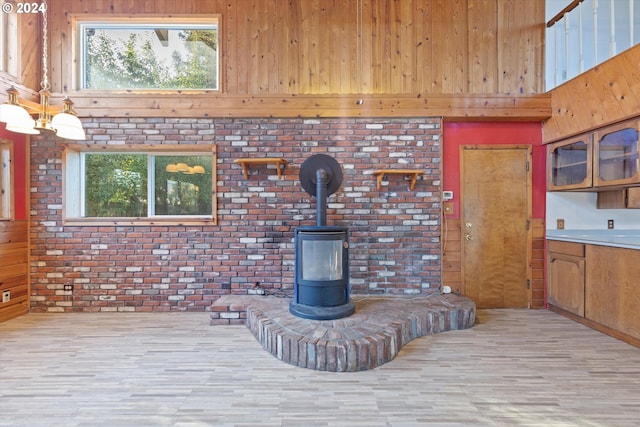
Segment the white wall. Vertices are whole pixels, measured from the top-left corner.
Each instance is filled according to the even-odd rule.
[[[613,219],[615,223],[615,229],[640,229],[640,209],[596,209],[597,192],[547,192],[546,203],[546,229],[556,229],[556,219],[565,219],[565,230],[607,230],[607,220]]]

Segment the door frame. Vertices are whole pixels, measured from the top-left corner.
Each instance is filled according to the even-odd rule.
[[[527,307],[531,309],[532,303],[532,258],[533,250],[532,245],[533,241],[532,236],[532,206],[533,202],[532,181],[532,155],[533,149],[532,145],[524,144],[460,144],[459,149],[460,196],[460,254],[461,294],[466,295],[467,286],[465,279],[465,251],[463,225],[465,216],[464,207],[464,198],[465,194],[464,181],[464,150],[484,150],[513,149],[526,150],[527,157],[526,166],[527,208],[526,243],[526,263],[527,297]]]

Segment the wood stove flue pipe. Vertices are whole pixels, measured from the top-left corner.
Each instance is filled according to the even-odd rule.
[[[327,197],[327,187],[330,176],[328,172],[324,169],[320,168],[316,170],[316,225],[319,227],[326,226]]]

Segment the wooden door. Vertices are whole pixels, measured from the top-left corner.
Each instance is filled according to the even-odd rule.
[[[461,146],[461,224],[463,293],[474,301],[478,308],[513,308],[530,306],[530,292],[529,287],[531,247],[530,233],[531,197],[531,175],[530,168],[531,148],[527,146]]]

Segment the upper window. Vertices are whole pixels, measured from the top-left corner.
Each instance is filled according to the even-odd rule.
[[[70,146],[65,151],[65,216],[67,222],[76,220],[84,223],[88,220],[132,223],[164,221],[191,222],[210,222],[215,219],[214,172],[215,160],[212,152],[179,151],[166,149],[138,152],[125,150],[79,151],[86,148]]]
[[[18,15],[15,13],[0,13],[0,70],[8,73],[16,77],[18,73],[18,35],[17,19]]]
[[[164,23],[159,20],[152,22],[93,22],[83,21],[79,22],[80,68],[80,88],[95,90],[219,90],[219,56],[217,19],[206,23]]]

